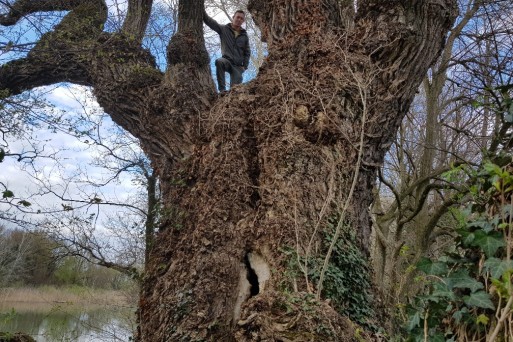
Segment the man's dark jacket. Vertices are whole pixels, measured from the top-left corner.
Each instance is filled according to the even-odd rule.
[[[249,64],[250,50],[249,41],[246,30],[240,28],[240,34],[235,38],[234,30],[232,29],[231,24],[221,25],[204,13],[203,18],[205,24],[220,35],[221,47],[222,56],[227,59],[236,66],[247,68]]]

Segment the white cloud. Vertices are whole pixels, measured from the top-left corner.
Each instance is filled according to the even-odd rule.
[[[140,189],[133,184],[130,174],[122,175],[119,180],[100,189],[87,185],[84,176],[81,182],[69,183],[65,181],[83,172],[90,181],[101,181],[113,176],[104,169],[91,165],[94,159],[100,156],[100,151],[84,141],[58,130],[55,132],[44,125],[33,134],[40,142],[37,147],[43,150],[44,155],[51,155],[55,158],[37,158],[30,164],[13,157],[7,157],[0,165],[0,181],[15,193],[16,197],[29,200],[33,204],[30,208],[35,211],[38,209],[45,210],[62,208],[62,200],[52,194],[36,195],[42,192],[41,184],[66,197],[87,200],[98,196],[104,201],[121,202],[128,202]],[[83,114],[88,115],[92,118],[103,113],[87,88],[73,85],[67,85],[50,90],[44,88],[40,91],[48,91],[45,98],[58,108],[66,110],[68,116]],[[8,139],[10,152],[30,151],[32,147],[29,141],[24,140]],[[113,128],[115,123],[108,119],[103,121],[100,131],[106,132]],[[0,206],[0,210],[7,210],[6,204]],[[106,207],[105,211],[120,210]],[[100,220],[105,217],[103,212]]]

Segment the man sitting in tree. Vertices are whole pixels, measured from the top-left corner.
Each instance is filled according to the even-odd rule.
[[[241,27],[245,20],[245,13],[241,10],[237,10],[233,17],[232,23],[221,25],[211,18],[204,11],[203,20],[206,25],[219,34],[221,43],[221,47],[222,57],[215,61],[217,79],[219,91],[226,92],[225,79],[225,74],[227,71],[230,75],[230,87],[242,83],[243,77],[243,73],[248,67],[249,63],[250,51],[249,41],[246,30]]]

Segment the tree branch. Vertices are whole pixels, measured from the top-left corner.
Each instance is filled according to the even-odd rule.
[[[172,66],[180,64],[189,64],[202,70],[209,68],[209,58],[205,46],[203,34],[203,22],[204,0],[180,0],[179,3],[178,29],[176,34],[172,37],[168,49],[168,63]],[[176,71],[169,67],[168,72],[169,78],[175,78],[170,73],[176,73]]]
[[[421,211],[428,196],[431,190],[438,189],[447,189],[451,187],[448,185],[440,184],[436,183],[432,183],[430,184],[429,184],[424,188],[419,200],[418,199],[417,205],[414,211],[407,217],[402,220],[398,223],[398,230],[402,229],[403,226],[407,223],[414,219],[417,214]]]
[[[30,56],[26,58],[13,61],[3,65],[0,69],[0,88],[9,90],[10,95],[18,95],[25,91],[41,86],[49,85],[61,82],[70,82],[81,85],[91,85],[91,81],[86,71],[75,63],[73,59],[66,58],[67,52],[61,54],[48,53],[45,57],[52,57],[43,59],[38,56]]]
[[[148,22],[150,17],[153,0],[129,0],[128,5],[128,12],[123,24],[122,31],[124,33],[128,36],[133,38],[136,42],[141,43],[145,33]]]
[[[161,84],[164,75],[156,68],[154,59],[149,52],[142,49],[140,43],[124,36],[103,32],[103,25],[107,17],[107,8],[103,0],[83,0],[78,4],[72,1],[47,1],[34,8],[23,8],[23,1],[14,4],[25,10],[18,13],[26,13],[40,10],[61,8],[72,9],[54,29],[42,37],[26,58],[12,61],[0,67],[0,88],[9,90],[11,96],[36,87],[61,82],[69,82],[93,87],[99,103],[111,116],[114,121],[137,137],[144,136],[145,125],[141,124],[141,115],[147,108],[147,97],[152,88]]]
[[[0,67],[0,88],[8,89],[11,95],[19,94],[24,91],[40,86],[48,85],[60,82],[71,82],[83,85],[91,85],[90,73],[85,69],[84,56],[95,49],[94,39],[101,34],[103,25],[107,18],[107,8],[102,0],[72,1],[55,1],[18,1],[13,5],[13,9],[6,17],[11,18],[17,18],[29,13],[51,10],[71,10],[56,27],[54,31],[45,34],[30,52],[26,58],[12,61]]]
[[[325,29],[334,29],[338,31],[352,27],[354,23],[354,5],[353,1],[347,0],[331,0],[317,1],[305,6],[296,1],[290,1],[285,5],[276,5],[272,1],[254,0],[250,0],[247,7],[250,12],[255,23],[262,32],[262,41],[269,43],[277,42],[281,42],[285,37],[290,38],[299,39],[305,34],[296,32],[302,30],[305,21],[312,17],[319,18],[319,25],[318,30]]]
[[[0,16],[0,25],[9,26],[16,24],[23,16],[34,13],[39,12],[62,11],[67,11],[75,8],[85,1],[77,0],[41,0],[37,1],[29,0],[18,0],[11,6],[8,13]],[[97,3],[104,2],[100,0],[96,0]]]

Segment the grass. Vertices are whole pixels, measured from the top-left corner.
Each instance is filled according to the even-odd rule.
[[[93,305],[108,306],[133,306],[136,298],[130,298],[134,294],[128,294],[122,291],[95,289],[78,286],[62,287],[45,286],[41,287],[0,288],[0,303],[5,304],[11,303],[44,304],[53,304],[60,303],[64,304],[85,305],[89,306]]]

